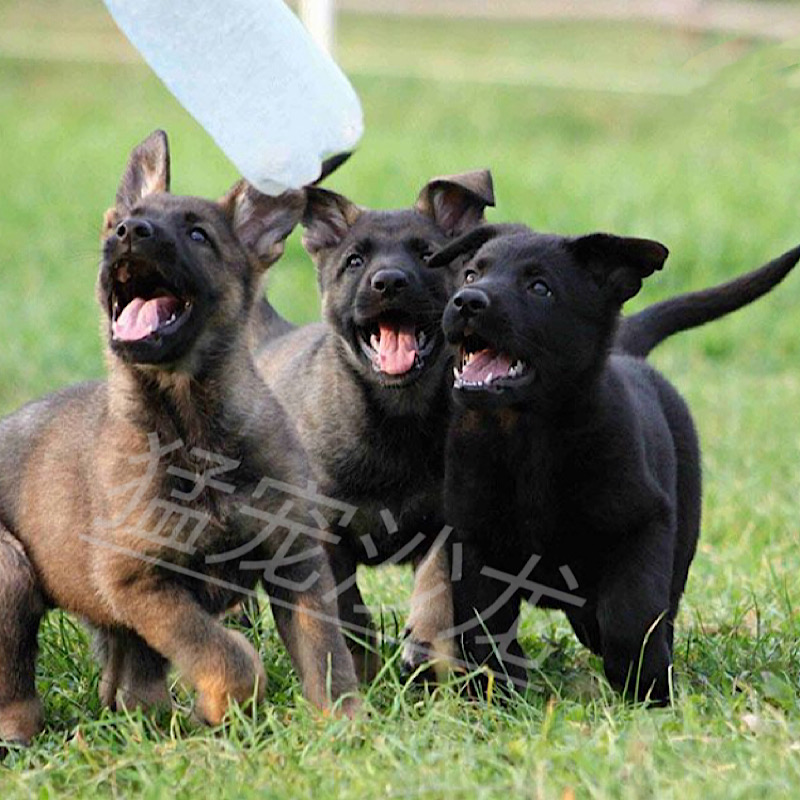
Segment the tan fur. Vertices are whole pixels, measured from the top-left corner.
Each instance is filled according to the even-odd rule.
[[[41,702],[38,697],[27,700],[15,701],[4,706],[0,715],[0,741],[14,741],[27,744],[40,729],[43,721],[43,714]]]
[[[295,198],[262,198],[242,186],[218,203],[169,195],[169,157],[165,134],[156,132],[133,152],[117,193],[117,206],[104,220],[106,235],[97,292],[103,312],[102,332],[108,344],[109,382],[76,386],[29,405],[0,423],[0,517],[8,527],[0,526],[0,738],[28,742],[41,725],[41,713],[33,682],[37,631],[45,602],[77,614],[94,628],[103,667],[100,692],[105,705],[169,705],[166,673],[170,663],[198,690],[197,714],[212,725],[221,722],[230,702],[263,698],[266,676],[256,652],[243,636],[224,629],[218,617],[254,588],[262,573],[240,569],[240,559],[212,562],[206,557],[231,552],[256,539],[264,523],[240,512],[244,505],[264,514],[277,511],[284,499],[274,492],[255,500],[255,489],[262,476],[305,487],[309,473],[303,453],[283,413],[257,375],[247,344],[247,328],[258,277],[258,255],[237,233],[274,255],[302,213]],[[307,574],[320,573],[321,587],[280,589],[266,582],[267,593],[285,602],[276,615],[300,673],[315,676],[331,666],[334,700],[357,686],[352,661],[338,626],[335,602],[323,599],[333,583],[325,556],[317,555],[286,570],[290,586],[302,587]],[[189,320],[174,333],[131,345],[110,336],[117,268],[133,275],[149,266],[169,285],[174,270],[176,287],[188,284]],[[180,504],[175,498],[185,487],[174,475],[200,475],[213,465],[202,452],[212,453],[233,465],[221,479],[233,487],[232,494],[205,488]],[[329,623],[314,627],[314,636],[293,636],[295,607],[310,597]],[[269,563],[287,537],[283,529],[246,555]],[[171,541],[185,511],[203,522],[190,547],[183,538]],[[194,219],[215,240],[215,247],[190,242],[185,222]],[[287,557],[309,549],[302,536],[287,541]],[[324,705],[318,685],[308,682],[309,699]],[[144,523],[165,514],[158,537]],[[149,459],[152,447],[167,449]]]
[[[445,635],[453,626],[452,587],[450,581],[450,566],[443,546],[434,546],[416,567],[414,585],[407,624],[407,640],[404,646],[404,663],[417,664],[425,660],[432,661],[437,676],[440,680],[445,678],[455,654],[453,640]]]

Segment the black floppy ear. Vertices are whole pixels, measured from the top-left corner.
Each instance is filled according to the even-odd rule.
[[[454,175],[437,177],[428,182],[419,194],[415,207],[418,211],[431,217],[436,224],[449,236],[458,236],[484,222],[484,211],[486,207],[495,205],[492,176],[488,169]]]
[[[116,212],[122,216],[128,214],[141,200],[152,194],[169,192],[170,182],[170,159],[167,135],[163,130],[156,130],[132,151],[118,188],[116,195]]]
[[[246,181],[241,179],[218,203],[230,221],[235,234],[261,269],[265,270],[283,254],[286,239],[301,220],[305,207],[305,193],[301,190],[289,190],[276,197],[262,194]]]
[[[306,204],[302,222],[304,228],[303,245],[312,256],[323,250],[338,246],[361,213],[361,209],[344,196],[331,191],[315,187],[309,187],[305,190]]]
[[[460,257],[472,258],[485,243],[497,237],[525,233],[531,233],[530,229],[523,225],[515,224],[486,224],[474,228],[465,234],[447,244],[431,256],[426,263],[428,267],[436,268],[448,265]]]
[[[621,304],[638,293],[644,279],[663,267],[669,253],[668,249],[662,244],[653,240],[629,237],[622,237],[604,233],[595,233],[574,239],[569,242],[570,249],[577,259],[591,274],[598,284],[610,290],[616,300]]]

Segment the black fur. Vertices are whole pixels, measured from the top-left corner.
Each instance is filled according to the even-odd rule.
[[[640,312],[622,320],[615,341],[615,349],[626,354],[645,357],[661,342],[675,333],[703,325],[741,308],[766,294],[785,278],[800,259],[800,248],[794,248],[758,269],[738,277],[724,284],[707,289],[678,296],[650,306]]]
[[[431,258],[431,267],[451,263],[455,256],[466,256],[467,262],[452,268],[459,287],[445,310],[443,326],[447,340],[462,354],[464,348],[505,354],[525,364],[520,374],[473,387],[458,378],[453,392],[456,403],[446,449],[445,510],[457,533],[450,555],[462,577],[453,584],[455,621],[462,653],[469,664],[486,664],[521,687],[528,674],[515,631],[522,599],[565,611],[579,639],[602,658],[608,680],[618,689],[662,704],[668,700],[674,622],[699,534],[701,497],[700,453],[689,410],[672,385],[641,359],[610,353],[621,305],[639,290],[643,279],[662,266],[668,250],[656,242],[598,234],[576,238],[537,234],[516,226],[478,229]],[[527,583],[511,589],[496,573],[525,577]],[[539,594],[534,583],[559,591],[555,597]],[[578,585],[565,586],[565,565]]]

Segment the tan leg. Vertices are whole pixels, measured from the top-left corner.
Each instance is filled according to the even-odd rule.
[[[0,525],[0,742],[11,742],[27,745],[41,728],[43,720],[42,706],[35,689],[35,665],[38,649],[38,628],[44,609],[44,603],[33,568],[20,543],[4,526]]]
[[[332,591],[334,584],[327,558],[321,558],[313,565],[320,577],[307,591],[293,591],[285,586],[291,583],[291,576],[285,575],[281,586],[267,586],[277,627],[302,682],[304,697],[320,709],[327,710],[344,695],[353,695],[342,700],[340,710],[348,716],[354,716],[361,703],[355,695],[357,682],[353,659],[340,629],[337,602]],[[303,585],[305,574],[294,575],[298,585]],[[301,567],[304,573],[311,567],[307,563]]]
[[[433,547],[415,569],[415,580],[402,657],[404,668],[409,672],[416,672],[425,662],[432,662],[437,679],[442,680],[446,677],[454,652],[452,640],[443,635],[453,627],[452,589],[450,579],[450,566],[444,544]]]
[[[225,629],[218,620],[205,611],[187,589],[175,583],[169,574],[130,558],[116,560],[109,572],[113,580],[105,579],[106,593],[118,618],[137,633],[146,644],[174,665],[182,676],[198,690],[196,713],[204,721],[212,725],[220,724],[227,711],[230,701],[244,703],[254,698],[263,699],[266,676],[257,653],[242,635]]]

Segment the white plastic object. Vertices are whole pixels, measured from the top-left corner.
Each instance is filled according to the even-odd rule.
[[[180,103],[194,116],[248,181],[265,194],[276,195],[288,188],[299,188],[318,179],[324,158],[354,148],[363,133],[362,109],[354,89],[332,58],[319,47],[283,0],[104,0],[117,24]]]

